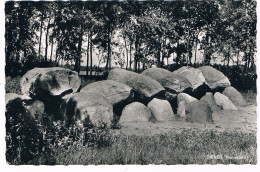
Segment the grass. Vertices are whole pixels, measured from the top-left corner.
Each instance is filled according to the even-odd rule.
[[[257,94],[252,91],[249,91],[245,92],[241,92],[241,93],[244,98],[248,103],[252,104],[256,103],[256,98]]]
[[[210,131],[203,131],[197,132],[188,130],[184,130],[182,133],[170,135],[164,134],[156,136],[114,136],[110,137],[110,142],[109,146],[101,147],[92,147],[84,146],[80,141],[75,143],[70,148],[53,147],[53,154],[56,164],[68,165],[71,164],[79,164],[83,165],[94,164],[96,165],[101,164],[166,164],[170,165],[179,164],[256,164],[257,157],[256,154],[256,134],[234,133],[229,133],[225,132],[221,133],[217,133]]]

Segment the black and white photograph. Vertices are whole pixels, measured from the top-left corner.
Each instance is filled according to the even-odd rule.
[[[3,44],[2,64],[5,68],[1,71],[3,78],[0,83],[4,90],[2,97],[5,107],[0,120],[4,120],[1,132],[4,136],[4,154],[6,166],[29,165],[33,166],[80,165],[86,166],[93,165],[217,165],[221,164],[238,165],[257,165],[257,88],[257,14],[257,0],[212,0],[190,1],[186,0],[171,1],[166,1],[4,1]]]

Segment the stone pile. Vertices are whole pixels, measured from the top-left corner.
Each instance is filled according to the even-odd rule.
[[[160,122],[174,120],[177,118],[185,118],[187,122],[202,123],[213,123],[212,112],[227,109],[236,111],[238,106],[245,106],[247,103],[239,92],[231,86],[230,82],[224,74],[210,66],[205,66],[198,68],[189,67],[185,66],[173,72],[159,68],[151,68],[144,71],[140,74],[118,68],[111,70],[106,80],[94,82],[81,88],[81,81],[76,72],[66,69],[56,67],[52,68],[36,68],[29,71],[21,78],[21,91],[23,95],[11,94],[6,94],[6,106],[14,100],[19,99],[21,103],[30,113],[33,117],[37,114],[45,113],[54,115],[54,120],[65,120],[67,124],[74,123],[80,127],[100,127],[102,126],[111,127],[113,123],[117,123],[122,126],[129,123],[144,122]]]

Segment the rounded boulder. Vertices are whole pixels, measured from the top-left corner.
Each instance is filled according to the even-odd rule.
[[[203,76],[202,72],[198,69],[196,69],[192,67],[186,66],[184,66],[179,69],[173,72],[173,74],[175,74],[181,76],[185,78],[191,83],[193,90],[194,90],[206,83],[207,83],[204,76]]]
[[[228,97],[218,92],[217,91],[214,95],[214,97],[216,104],[221,108],[219,109],[226,110],[237,110],[237,108]]]
[[[163,100],[155,98],[149,102],[147,106],[151,111],[154,118],[158,121],[167,121],[174,120],[174,114],[172,108],[170,104],[167,100]]]
[[[143,75],[150,77],[155,80],[159,82],[168,92],[173,93],[177,93],[190,91],[192,90],[192,86],[190,82],[185,78],[181,76],[176,75],[169,71],[165,69],[159,68],[149,68],[142,72]]]
[[[228,97],[234,104],[234,105],[239,106],[246,106],[247,104],[246,100],[243,97],[234,87],[226,87],[222,93],[224,95]]]
[[[173,72],[174,74],[179,75],[186,78],[192,85],[192,92],[190,93],[189,94],[198,99],[199,99],[205,95],[206,93],[206,92],[210,91],[210,87],[207,84],[207,82],[201,71],[192,67],[186,66],[184,66],[179,69]]]
[[[152,98],[157,97],[165,96],[165,90],[161,85],[160,83],[153,79],[149,77],[129,71],[122,69],[117,68],[112,70],[111,70],[109,74],[107,79],[109,80],[113,80],[124,84],[132,88],[137,94],[137,99],[143,102],[149,102]]]
[[[125,123],[145,122],[148,122],[151,118],[152,117],[151,112],[148,107],[147,107],[143,104],[139,102],[134,102],[130,104],[129,104],[123,109],[119,122],[120,125],[123,125]]]
[[[213,90],[219,88],[227,87],[230,86],[230,82],[228,78],[221,72],[210,66],[203,66],[198,68],[202,73],[206,80],[209,87]]]
[[[46,102],[44,101],[51,102],[55,102],[65,95],[74,92],[76,92],[79,88],[81,84],[81,80],[78,76],[77,72],[71,71],[71,70],[58,67],[50,67],[48,68],[35,68],[29,71],[22,77],[20,82],[22,95],[23,94],[31,97]]]
[[[107,127],[111,127],[113,118],[113,107],[110,101],[105,97],[100,94],[91,92],[78,92],[80,93],[75,93],[68,96],[66,100],[61,104],[61,113],[67,124],[75,123],[77,126],[82,127],[102,127],[106,126]]]

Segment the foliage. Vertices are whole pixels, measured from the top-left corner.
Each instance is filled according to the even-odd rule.
[[[52,117],[46,113],[42,114],[36,114],[34,120],[25,107],[22,106],[22,100],[18,100],[14,101],[8,105],[6,115],[7,122],[6,127],[6,149],[7,147],[6,156],[7,162],[11,164],[21,165],[22,164],[30,164],[39,165],[43,164],[52,165],[56,164],[55,153],[53,150],[54,147],[58,147],[62,149],[69,149],[74,148],[75,145],[82,145],[86,147],[99,148],[106,147],[111,144],[111,138],[107,130],[103,128],[94,128],[90,129],[86,128],[85,129],[79,128],[74,124],[67,126],[64,121],[53,121]],[[15,104],[16,108],[10,108],[14,106]]]
[[[164,66],[167,58],[167,65],[170,57],[173,57],[173,62],[176,66],[193,65],[197,63],[196,55],[192,51],[200,49],[203,53],[203,64],[213,64],[215,59],[228,66],[231,65],[241,65],[245,66],[245,73],[255,66],[256,40],[256,1],[247,0],[235,1],[227,0],[229,1],[180,1],[158,2],[6,2],[5,8],[6,18],[6,75],[21,75],[31,68],[43,63],[46,66],[60,65],[62,61],[66,63],[68,62],[74,65],[74,70],[79,71],[81,66],[82,60],[86,54],[87,66],[87,71],[92,71],[93,62],[93,58],[98,57],[98,61],[106,63],[106,70],[110,70],[113,65],[117,65],[138,71],[146,66],[151,66],[150,62],[157,63],[157,66]],[[45,36],[45,44],[42,43],[42,36]],[[48,55],[48,47],[51,46],[51,53]],[[93,56],[93,52],[97,52],[97,56]],[[45,53],[40,50],[45,49]],[[83,46],[84,42],[87,47]]]
[[[16,78],[11,78],[9,75],[7,78],[6,76],[5,85],[5,89],[6,93],[15,93],[19,95],[21,95],[20,81],[21,77],[20,76],[14,77]]]
[[[26,164],[35,158],[41,153],[43,140],[42,136],[37,126],[37,124],[33,118],[26,109],[23,105],[22,100],[18,99],[14,99],[6,108],[6,159],[8,163],[13,164]]]
[[[257,77],[256,73],[256,69],[248,69],[246,73],[245,71],[245,67],[241,65],[232,66],[218,65],[214,64],[213,67],[220,71],[226,76],[228,77],[231,83],[231,85],[240,91],[251,91],[255,93],[256,93],[257,89],[257,83],[256,81]]]
[[[79,164],[83,165],[96,164],[170,164],[250,164],[256,164],[256,135],[252,133],[230,132],[219,132],[208,130],[204,131],[198,130],[185,130],[180,133],[153,135],[155,136],[141,136],[129,135],[129,136],[113,134],[114,130],[101,129],[88,129],[84,131],[74,125],[68,128],[64,127],[64,123],[59,121],[52,123],[47,120],[48,124],[42,130],[44,141],[44,154],[42,154],[29,163],[32,164],[55,164],[66,165]],[[211,155],[220,155],[222,158],[211,158]],[[226,157],[243,157],[239,159],[230,159]]]

